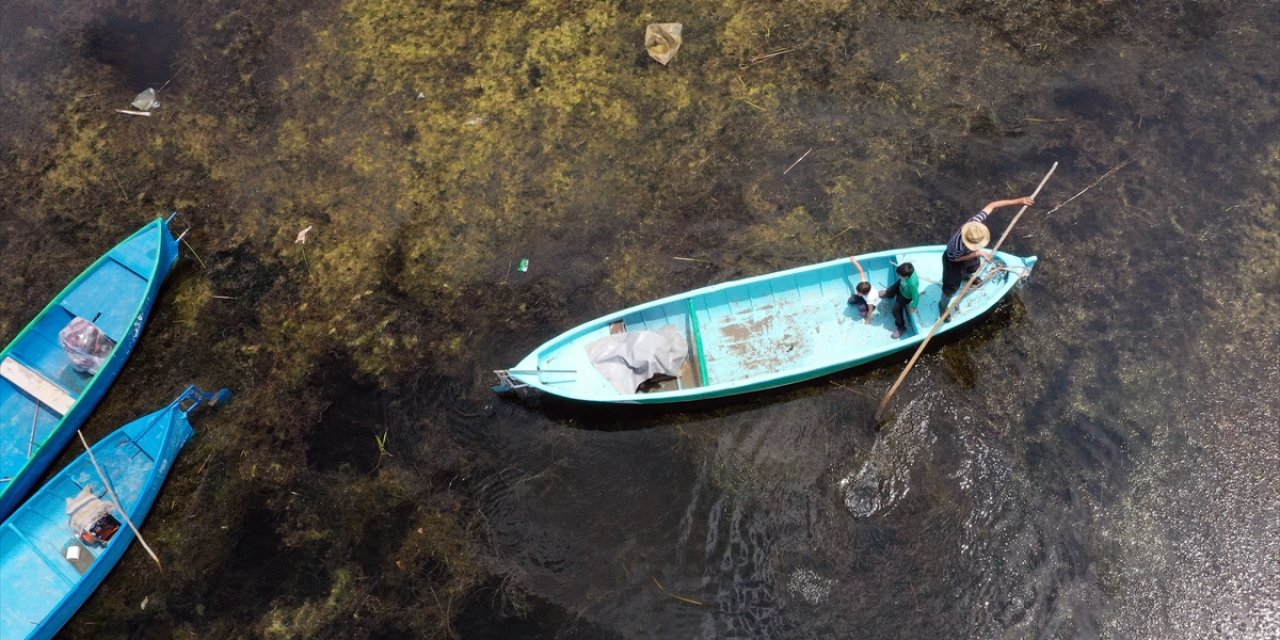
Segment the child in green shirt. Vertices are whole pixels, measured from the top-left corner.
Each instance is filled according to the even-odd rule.
[[[911,313],[916,313],[919,301],[919,280],[911,263],[907,262],[900,265],[895,269],[899,279],[887,289],[880,292],[882,298],[895,298],[893,313],[897,330],[892,335],[892,339],[898,339],[906,333],[907,329],[905,311],[909,306]]]

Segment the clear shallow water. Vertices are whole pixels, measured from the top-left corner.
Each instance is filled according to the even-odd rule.
[[[558,457],[542,489],[496,499],[491,515],[522,585],[619,637],[1209,637],[1268,638],[1276,633],[1277,472],[1274,399],[1232,395],[1234,402],[1204,397],[1186,405],[1217,407],[1194,417],[1179,414],[1118,416],[1131,427],[1111,427],[1105,417],[1030,423],[957,406],[941,387],[938,358],[927,359],[888,431],[876,436],[838,416],[851,399],[841,389],[735,417],[639,431],[557,434],[554,426],[542,436]],[[874,410],[864,398],[852,400],[865,411]],[[1257,371],[1259,383],[1276,372]]]
[[[1117,638],[1132,629],[1146,636],[1190,637],[1197,634],[1236,638],[1273,638],[1280,629],[1280,588],[1275,579],[1280,568],[1277,538],[1280,516],[1276,474],[1280,466],[1280,409],[1266,389],[1279,371],[1272,357],[1263,361],[1249,360],[1252,369],[1238,381],[1216,385],[1193,398],[1191,404],[1205,409],[1188,417],[1137,465],[1124,494],[1100,514],[1099,540],[1117,556],[1115,565],[1101,567],[1114,578],[1117,615],[1105,625]],[[1261,394],[1241,393],[1256,383]]]
[[[1274,242],[1245,239],[1258,232],[1274,235],[1280,222],[1263,201],[1275,192],[1277,113],[1253,111],[1220,92],[1222,78],[1239,78],[1265,94],[1279,88],[1277,72],[1252,63],[1278,59],[1276,44],[1249,37],[1247,51],[1228,41],[1161,52],[1162,43],[1113,41],[1073,68],[1041,74],[1042,89],[1070,121],[1071,151],[1043,200],[1053,207],[1112,167],[1090,159],[1090,143],[1128,139],[1139,159],[1085,195],[1077,207],[1024,222],[1012,245],[1042,257],[1032,282],[984,325],[924,358],[897,399],[890,429],[875,436],[864,425],[902,363],[786,393],[724,417],[708,412],[635,422],[639,430],[604,433],[626,418],[546,421],[535,412],[504,408],[492,437],[574,442],[564,453],[565,491],[496,502],[494,526],[518,550],[506,559],[533,574],[523,584],[605,633],[625,637],[768,638],[1271,638],[1280,636],[1280,393],[1275,385],[1280,339],[1272,304],[1250,308],[1225,290],[1274,297],[1278,283],[1257,277],[1256,262],[1275,264]],[[1223,30],[1237,35],[1275,30],[1275,7],[1255,7]],[[1167,99],[1159,104],[1117,103],[1126,85],[1166,83]],[[563,566],[529,562],[552,539]],[[1008,182],[1025,185],[1036,177],[1019,175]],[[1228,209],[1244,201],[1254,214]],[[511,457],[531,461],[517,446]]]

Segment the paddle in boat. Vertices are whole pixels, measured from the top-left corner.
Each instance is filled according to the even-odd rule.
[[[133,528],[142,524],[178,454],[193,433],[188,414],[203,403],[213,405],[224,400],[230,392],[205,393],[191,385],[167,407],[136,420],[108,435],[65,467],[0,525],[0,584],[4,585],[4,595],[0,600],[0,640],[33,640],[53,637],[104,580],[136,536]]]
[[[7,516],[27,494],[110,387],[137,342],[161,286],[177,258],[179,240],[170,231],[172,216],[147,224],[101,257],[70,283],[0,353],[0,518]]]
[[[918,346],[939,317],[943,244],[874,253],[857,257],[874,288],[881,291],[896,281],[896,265],[911,262],[920,281],[921,300],[916,314],[908,313],[909,330],[899,339],[894,339],[893,300],[883,300],[869,325],[848,302],[860,277],[855,266],[845,258],[701,288],[622,310],[575,327],[535,349],[511,369],[495,371],[500,381],[495,392],[533,389],[567,399],[596,403],[658,404],[713,399],[772,388],[820,377]],[[976,274],[978,284],[958,303],[938,333],[954,331],[989,311],[1024,277],[1029,275],[1037,259],[1000,252]]]

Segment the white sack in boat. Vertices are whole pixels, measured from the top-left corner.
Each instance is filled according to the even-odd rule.
[[[79,494],[73,498],[66,498],[66,510],[69,517],[69,528],[78,534],[90,531],[93,525],[104,515],[110,514],[114,508],[113,504],[98,497],[93,491],[91,486],[85,486]]]
[[[677,377],[688,352],[688,344],[681,330],[669,324],[656,331],[635,331],[613,334],[587,345],[587,353],[593,365],[619,393],[629,395],[635,393],[640,383],[659,373]]]

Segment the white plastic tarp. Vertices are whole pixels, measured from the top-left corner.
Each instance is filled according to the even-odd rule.
[[[688,350],[688,343],[681,330],[669,324],[656,331],[631,331],[609,335],[588,345],[587,352],[593,365],[619,393],[627,395],[634,394],[639,384],[657,374],[677,376],[684,363]]]

